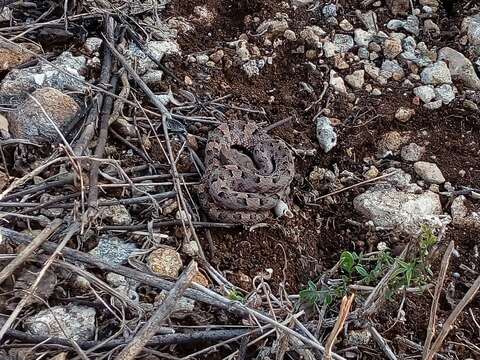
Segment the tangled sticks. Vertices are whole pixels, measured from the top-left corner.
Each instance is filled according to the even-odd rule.
[[[244,224],[251,224],[263,221],[270,216],[272,210],[289,194],[289,187],[295,172],[292,153],[283,141],[274,139],[252,122],[235,121],[230,124],[222,124],[209,133],[208,141],[205,152],[205,163],[206,169],[199,191],[200,203],[211,219],[224,222]]]

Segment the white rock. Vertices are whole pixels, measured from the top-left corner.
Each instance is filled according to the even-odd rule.
[[[425,152],[425,148],[420,146],[415,143],[410,143],[402,148],[401,151],[401,156],[404,161],[412,162],[416,162],[420,160],[424,154]]]
[[[94,53],[99,51],[101,45],[103,40],[101,38],[95,37],[91,37],[87,38],[84,44],[84,48],[88,55],[93,55]]]
[[[337,136],[329,118],[322,116],[317,119],[316,126],[316,135],[320,146],[325,153],[327,153],[335,147],[337,142]]]
[[[134,243],[127,243],[120,239],[114,236],[107,234],[99,236],[99,241],[97,246],[88,253],[97,257],[101,260],[108,263],[113,266],[120,265],[126,262],[130,255],[132,255],[137,249]]]
[[[428,183],[437,184],[441,184],[445,182],[445,179],[441,171],[436,164],[422,161],[419,161],[414,164],[414,169],[417,175],[421,177],[425,181]]]
[[[414,94],[420,98],[424,103],[428,103],[429,102],[435,98],[435,94],[434,87],[431,85],[425,85],[414,88]]]
[[[466,86],[474,90],[480,90],[480,80],[476,73],[472,63],[465,56],[459,52],[453,49],[448,47],[443,47],[438,53],[438,59],[446,62],[450,71],[451,77],[456,81],[461,81]]]
[[[390,185],[377,185],[364,193],[356,197],[353,201],[355,209],[378,227],[384,228],[395,229],[411,234],[417,234],[420,230],[422,224],[428,224],[436,228],[442,226],[442,221],[440,216],[442,213],[442,206],[440,200],[439,195],[429,191],[418,194],[398,190]]]
[[[70,304],[66,306],[55,306],[40,311],[36,314],[30,317],[26,318],[23,322],[27,332],[33,335],[63,338],[68,338],[78,342],[91,340],[95,333],[95,318],[96,312],[94,308]]]
[[[323,45],[323,49],[325,57],[328,58],[335,56],[336,46],[332,42],[328,41],[326,41]]]
[[[478,55],[480,52],[480,13],[473,16],[467,17],[463,20],[462,25],[462,31],[466,33],[468,37],[469,45],[473,46]]]
[[[249,60],[242,65],[242,70],[246,73],[248,77],[258,76],[260,74],[260,70],[258,66],[257,65],[257,61],[255,60]]]
[[[335,34],[334,39],[334,43],[336,47],[338,52],[342,53],[346,53],[351,49],[354,47],[354,40],[351,35],[339,34]]]
[[[452,86],[448,84],[444,84],[439,86],[435,88],[436,99],[442,100],[443,104],[448,104],[455,99],[455,94],[454,90]]]
[[[323,16],[328,17],[336,17],[337,15],[337,7],[335,4],[331,3],[326,5],[322,8],[322,12]]]
[[[415,110],[410,108],[400,107],[397,111],[395,115],[395,118],[401,122],[406,122],[410,120],[415,113]]]
[[[480,212],[478,211],[471,210],[472,206],[468,204],[468,201],[465,196],[461,195],[461,196],[456,197],[452,203],[451,208],[452,222],[456,225],[465,228],[476,229],[480,228]]]
[[[348,32],[353,30],[354,28],[352,24],[346,19],[343,19],[339,24],[340,28],[344,31],[346,31]]]
[[[452,82],[450,71],[447,65],[444,61],[439,61],[431,65],[430,65],[423,70],[421,74],[421,79],[424,84],[431,84],[435,85],[446,84],[451,84]]]
[[[133,41],[131,43],[125,52],[125,57],[136,70],[139,75],[143,75],[149,70],[157,67],[156,63],[151,60]],[[180,47],[174,39],[167,39],[169,40],[154,41],[150,41],[145,44],[146,49],[159,61],[161,61],[165,55],[180,54]]]
[[[284,34],[285,39],[292,42],[296,41],[297,39],[296,35],[294,31],[288,29],[288,30],[285,31]]]
[[[436,100],[431,102],[430,102],[423,105],[424,108],[431,110],[436,110],[440,108],[443,104],[442,100]]]
[[[345,80],[349,86],[350,86],[354,89],[360,89],[363,87],[365,79],[364,80],[365,71],[363,70],[357,70],[352,73],[352,74],[345,76]]]
[[[357,46],[363,46],[367,47],[371,41],[373,37],[372,33],[359,28],[356,28],[354,32],[354,40]]]
[[[330,70],[330,80],[329,84],[334,88],[334,90],[340,93],[344,94],[348,93],[342,77],[337,74],[334,70]]]

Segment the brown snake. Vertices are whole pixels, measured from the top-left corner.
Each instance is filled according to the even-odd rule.
[[[235,121],[229,124],[221,124],[209,133],[208,140],[205,151],[205,172],[199,190],[200,204],[212,220],[232,223],[251,224],[263,221],[271,215],[271,210],[289,194],[289,187],[295,172],[292,152],[283,141],[273,138],[261,129],[253,122]]]

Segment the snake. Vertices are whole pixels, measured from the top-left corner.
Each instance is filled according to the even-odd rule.
[[[255,122],[234,120],[229,123],[223,123],[209,132],[205,152],[205,171],[198,190],[199,203],[211,220],[229,223],[244,224],[254,224],[264,221],[270,217],[274,208],[288,196],[295,171],[293,154],[284,141],[273,137],[259,127]]]

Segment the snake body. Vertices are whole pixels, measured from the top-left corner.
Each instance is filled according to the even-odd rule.
[[[205,172],[199,190],[200,204],[212,220],[232,223],[251,224],[263,221],[269,217],[273,208],[289,194],[289,187],[294,175],[294,165],[292,153],[283,141],[273,138],[261,129],[253,122],[235,121],[229,124],[221,124],[209,133],[208,140],[205,151]]]

